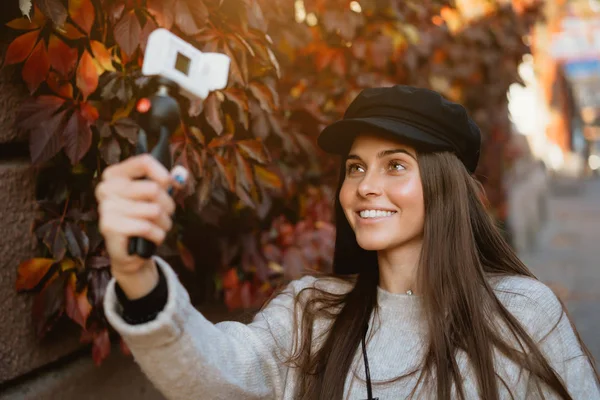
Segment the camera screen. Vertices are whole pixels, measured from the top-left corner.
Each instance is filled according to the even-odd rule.
[[[175,66],[176,69],[187,76],[189,73],[190,66],[191,62],[190,58],[178,52],[177,55]]]

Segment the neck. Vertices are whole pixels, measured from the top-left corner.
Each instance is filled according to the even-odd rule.
[[[422,244],[422,239],[404,244],[397,248],[379,251],[378,256],[379,271],[380,279],[379,284],[381,288],[388,292],[402,294],[407,293],[409,290],[416,294],[420,293],[416,286],[417,280],[417,272],[420,259]]]

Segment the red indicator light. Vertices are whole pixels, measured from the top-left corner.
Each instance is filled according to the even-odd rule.
[[[150,100],[147,98],[143,98],[139,100],[137,104],[137,111],[141,113],[145,113],[149,111],[152,105]]]

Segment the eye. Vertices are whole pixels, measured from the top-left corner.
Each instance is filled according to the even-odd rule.
[[[362,172],[363,170],[362,166],[360,164],[354,163],[347,165],[346,171],[348,175],[356,172]]]
[[[391,161],[389,164],[389,168],[393,171],[399,172],[402,171],[406,169],[403,163],[399,162],[400,161]]]

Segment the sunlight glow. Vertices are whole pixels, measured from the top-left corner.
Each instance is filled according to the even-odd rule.
[[[357,1],[351,1],[350,5],[350,9],[355,12],[357,13],[361,13],[362,12],[362,8],[359,2]]]
[[[311,12],[312,13],[307,14],[306,17],[306,23],[310,26],[312,27],[317,25],[318,21],[318,20],[315,14]]]
[[[306,20],[307,16],[303,0],[296,0],[294,4],[295,6],[295,16],[296,22],[301,23],[302,23]]]

